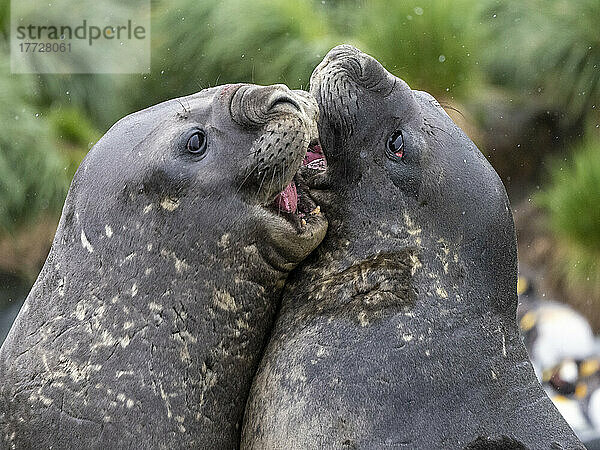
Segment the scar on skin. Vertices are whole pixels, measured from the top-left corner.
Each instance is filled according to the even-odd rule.
[[[361,326],[364,327],[368,325],[369,324],[369,320],[368,320],[365,312],[363,311],[358,314],[358,319],[360,323]]]
[[[148,305],[149,309],[156,312],[159,312],[163,310],[163,306],[154,302],[151,301]]]
[[[419,234],[423,231],[421,229],[416,227],[409,215],[405,212],[404,213],[404,219],[406,226],[406,231],[410,234],[408,235],[414,236]]]
[[[136,253],[134,252],[132,253],[131,253],[124,258],[123,258],[119,264],[119,266],[121,266],[130,261],[136,256]]]
[[[224,310],[231,311],[235,311],[238,307],[233,296],[232,296],[227,292],[216,289],[214,295],[214,301],[215,305]]]
[[[170,419],[172,416],[171,406],[169,400],[168,396],[164,391],[162,383],[159,382],[159,386],[160,392],[161,397],[165,403],[166,410],[167,414],[167,417]]]
[[[92,245],[90,243],[83,229],[81,231],[81,241],[83,248],[85,248],[89,253],[93,253],[94,249]]]
[[[441,298],[445,298],[444,299],[448,297],[448,295],[445,289],[441,288],[442,287],[437,287],[436,290],[437,296],[438,294]]]
[[[418,256],[413,253],[411,253],[409,257],[410,258],[411,266],[411,275],[414,276],[417,270],[422,267],[422,264],[419,259]]]
[[[86,305],[82,302],[81,301],[77,303],[75,311],[73,314],[78,320],[83,321],[86,315],[87,310]]]
[[[179,203],[180,203],[179,199],[175,199],[167,197],[161,202],[161,207],[166,210],[171,212],[175,210],[179,207]]]
[[[226,233],[222,235],[218,243],[218,246],[222,248],[227,248],[229,245],[230,241],[230,237],[229,233]]]
[[[167,249],[162,249],[161,252],[161,256],[172,259],[174,261],[174,265],[177,272],[177,273],[181,273],[182,271],[190,269],[190,267],[185,260],[179,259],[174,252],[166,250]]]

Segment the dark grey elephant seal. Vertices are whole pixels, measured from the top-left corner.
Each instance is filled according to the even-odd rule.
[[[317,105],[307,93],[293,92],[282,86],[227,85],[166,102],[131,115],[115,124],[90,152],[75,175],[49,257],[0,351],[0,448],[185,448],[228,449],[238,447],[245,401],[288,272],[317,246],[326,232],[326,220],[320,215],[307,213],[316,206],[292,180],[316,134]]]
[[[323,243],[288,279],[279,317],[252,387],[245,417],[242,444],[244,449],[385,449],[453,449],[584,448],[538,384],[519,335],[516,320],[516,241],[508,199],[501,181],[484,157],[429,94],[411,90],[404,82],[388,73],[377,61],[348,45],[334,48],[312,74],[311,89],[321,108],[320,137],[328,163],[327,171],[308,181],[316,189],[311,191],[329,218],[329,231]]]

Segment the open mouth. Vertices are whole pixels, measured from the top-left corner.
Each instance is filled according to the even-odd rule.
[[[273,202],[272,207],[279,213],[298,225],[305,226],[312,216],[317,216],[321,213],[320,208],[311,197],[309,193],[309,189],[302,176],[301,171],[306,170],[324,172],[327,167],[327,162],[319,141],[315,139],[310,143],[303,161],[301,169],[297,172],[289,185],[285,187],[283,191],[276,196]]]

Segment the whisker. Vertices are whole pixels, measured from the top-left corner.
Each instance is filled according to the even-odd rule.
[[[263,177],[261,181],[256,195],[259,196],[260,192],[261,189],[267,174],[267,171],[265,170]]]
[[[465,118],[464,114],[461,111],[454,107],[448,104],[443,103],[439,103],[441,107],[445,110],[451,110],[456,112],[462,116],[464,118]]]
[[[177,113],[178,116],[184,119],[187,119],[187,115],[188,115],[190,111],[186,108],[179,98],[178,97],[177,101],[181,107],[183,111],[183,113]]]
[[[276,172],[276,168],[275,168],[271,170],[273,171],[272,176],[269,186],[269,192],[272,192],[272,187]]]
[[[255,165],[253,169],[248,173],[239,186],[236,191],[236,195],[240,191],[242,187],[245,183],[258,167],[258,165]]]
[[[249,153],[244,156],[246,157],[254,157],[259,153],[260,149],[258,147],[257,149],[252,151]]]

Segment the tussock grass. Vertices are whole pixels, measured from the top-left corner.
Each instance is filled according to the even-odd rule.
[[[0,62],[0,126],[0,234],[11,232],[24,222],[33,220],[41,214],[60,210],[68,187],[68,176],[65,170],[65,158],[60,154],[52,137],[51,127],[42,111],[35,106],[31,98],[33,90],[33,80],[27,76],[10,74],[7,59],[1,57]]]
[[[592,105],[600,106],[600,28],[597,21],[600,16],[600,3],[596,0],[581,0],[574,2],[562,0],[533,0],[529,1],[509,0],[500,2],[493,0],[486,2],[487,8],[483,16],[484,23],[489,26],[485,41],[487,49],[485,56],[486,66],[492,80],[496,83],[510,87],[528,96],[539,96],[565,113],[567,121],[571,123],[582,122],[592,111]]]
[[[556,161],[551,165],[549,186],[536,197],[537,203],[547,211],[549,227],[555,237],[557,244],[554,250],[554,260],[551,265],[558,278],[562,279],[567,291],[578,292],[577,297],[583,297],[590,301],[600,301],[600,135],[589,133],[587,138],[574,149],[572,162]]]

